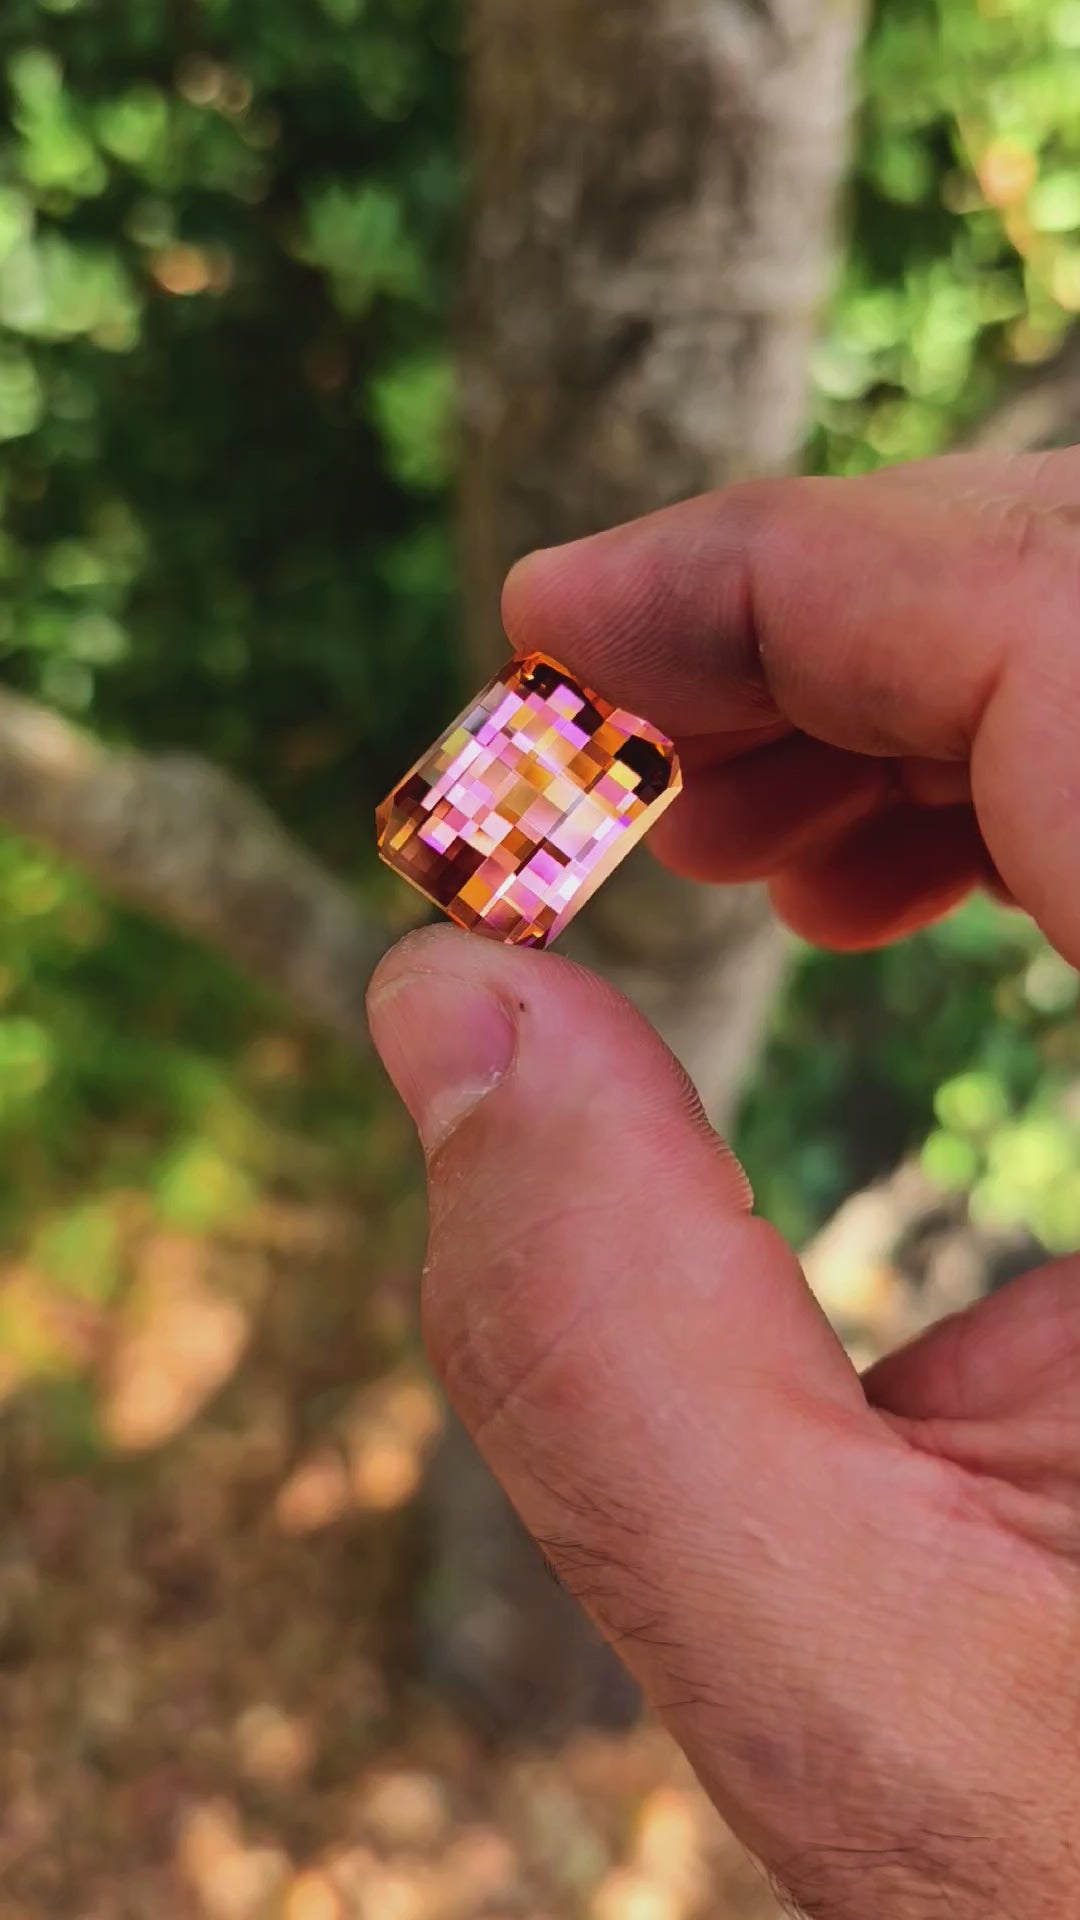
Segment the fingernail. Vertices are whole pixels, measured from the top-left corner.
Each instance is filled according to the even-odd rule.
[[[497,997],[478,983],[432,972],[404,970],[375,981],[368,1002],[369,1024],[377,1051],[416,1124],[425,1152],[430,1155],[502,1080],[513,1062],[518,1038],[509,1013]]]

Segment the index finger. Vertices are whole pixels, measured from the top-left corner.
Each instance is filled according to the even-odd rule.
[[[1075,883],[1080,812],[1080,509],[1076,504],[1076,455],[1068,452],[1038,461],[964,461],[857,480],[798,480],[756,483],[682,505],[593,539],[529,557],[509,579],[504,611],[512,643],[551,651],[607,694],[683,738],[784,722],[834,746],[866,754],[971,760],[973,795],[982,833],[1004,882],[1071,959],[1080,961],[1080,898]]]

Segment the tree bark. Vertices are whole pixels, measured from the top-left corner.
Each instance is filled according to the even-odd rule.
[[[104,747],[54,713],[9,692],[0,692],[0,818],[6,826],[80,867],[113,894],[223,953],[318,1025],[362,1051],[368,1046],[363,989],[387,939],[345,887],[294,841],[254,796],[218,769],[192,756],[149,756]]]
[[[797,454],[806,416],[809,353],[831,277],[834,209],[847,155],[851,102],[850,65],[862,20],[853,0],[545,0],[473,0],[471,38],[471,140],[473,191],[464,377],[468,454],[465,494],[470,625],[488,632],[507,565],[537,542],[565,540],[710,487],[782,468]]]
[[[472,0],[470,23],[472,209],[461,363],[466,454],[463,503],[467,635],[478,663],[500,658],[499,593],[508,567],[527,550],[571,539],[710,488],[792,465],[804,434],[809,355],[831,275],[834,208],[848,150],[851,62],[862,24],[857,0]],[[717,1124],[725,1125],[761,1036],[783,965],[784,944],[757,889],[699,890],[666,876],[647,854],[608,885],[574,932],[575,950],[629,992],[687,1064]],[[626,1705],[611,1662],[552,1584],[525,1571],[526,1543],[458,1434],[436,1472],[442,1589],[450,1598],[436,1627],[437,1662],[490,1717],[557,1729],[578,1717],[619,1718]]]
[[[835,203],[847,156],[852,60],[862,21],[857,0],[544,0],[474,0],[471,17],[471,138],[473,193],[462,363],[466,458],[463,498],[467,630],[474,656],[488,662],[498,648],[500,585],[511,563],[531,548],[567,540],[716,486],[790,466],[805,426],[809,355],[831,275]],[[630,991],[685,1060],[718,1124],[726,1124],[782,969],[782,946],[757,892],[706,893],[663,877],[648,859],[602,893],[578,937],[578,949]]]

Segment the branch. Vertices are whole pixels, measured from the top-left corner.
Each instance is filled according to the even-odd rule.
[[[1071,332],[1060,352],[1051,360],[1014,380],[991,411],[961,442],[962,450],[989,453],[1021,453],[1070,444],[1080,433],[1080,330]]]
[[[10,692],[0,691],[0,818],[7,827],[79,866],[111,893],[225,954],[319,1025],[360,1049],[368,1045],[362,995],[370,973],[386,944],[381,928],[367,918],[350,893],[293,840],[256,799],[230,777],[196,757],[144,755],[106,749],[53,713]]]

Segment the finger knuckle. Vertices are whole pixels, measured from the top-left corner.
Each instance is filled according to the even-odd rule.
[[[1041,500],[1030,495],[989,497],[984,504],[994,539],[1008,564],[1021,573],[1038,572],[1041,577],[1060,581],[1075,602],[1080,593],[1080,505]]]

